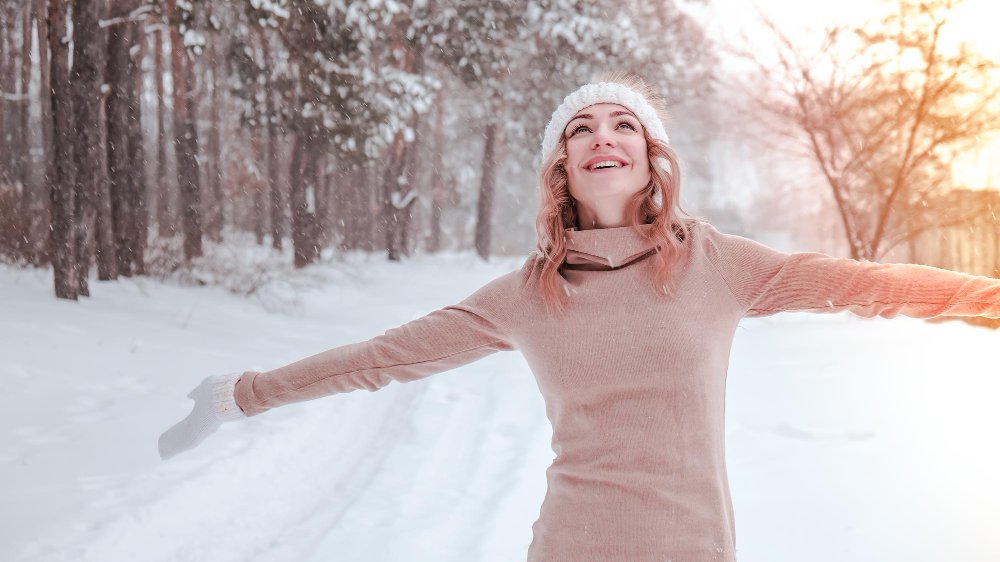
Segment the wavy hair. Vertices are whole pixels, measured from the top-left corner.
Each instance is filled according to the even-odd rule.
[[[681,179],[680,159],[671,146],[651,137],[644,127],[643,132],[647,143],[651,177],[649,183],[632,197],[626,205],[626,215],[630,226],[645,239],[653,242],[657,248],[656,257],[657,263],[652,282],[657,293],[665,297],[674,295],[676,287],[672,271],[682,256],[691,223],[697,219],[681,208],[679,198]],[[565,135],[561,135],[558,144],[541,164],[539,175],[541,203],[535,223],[538,241],[537,251],[544,260],[540,278],[542,293],[547,309],[564,310],[568,302],[568,289],[558,274],[567,254],[565,229],[578,226],[578,217],[574,199],[570,193],[565,165],[567,158]],[[665,100],[639,76],[632,72],[615,72],[603,74],[599,81],[614,82],[624,85],[641,94],[653,108],[662,121],[668,122],[668,115]],[[643,224],[653,224],[647,236],[639,228]],[[667,162],[667,171],[655,164],[661,159]]]

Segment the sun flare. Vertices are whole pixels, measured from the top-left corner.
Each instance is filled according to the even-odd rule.
[[[957,44],[963,41],[967,43],[980,53],[1000,63],[1000,36],[997,32],[997,21],[1000,21],[1000,4],[994,0],[966,0],[955,7],[942,37],[946,43]]]

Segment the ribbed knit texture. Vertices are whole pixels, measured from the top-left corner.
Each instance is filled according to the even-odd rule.
[[[220,421],[234,421],[247,417],[235,402],[234,389],[237,380],[241,377],[241,373],[237,372],[217,376],[212,379],[212,409]]]
[[[973,315],[1000,318],[1000,280],[917,265],[878,264],[809,253],[787,254],[742,237],[720,233],[708,223],[695,222],[684,242],[688,251],[677,266],[677,297],[662,297],[653,292],[654,248],[628,227],[567,232],[568,256],[560,270],[572,302],[564,315],[546,314],[539,288],[540,261],[534,252],[520,269],[497,278],[457,304],[442,308],[367,341],[335,348],[269,372],[246,372],[235,385],[236,401],[250,417],[277,406],[363,388],[373,391],[393,381],[412,381],[480,359],[496,351],[519,349],[536,377],[553,430],[552,447],[557,456],[547,471],[548,489],[533,529],[528,562],[730,562],[735,560],[735,525],[726,469],[724,436],[725,384],[731,345],[739,319],[787,310],[850,311],[867,317]]]

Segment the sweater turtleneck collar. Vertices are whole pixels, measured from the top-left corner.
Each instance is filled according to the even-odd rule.
[[[645,256],[655,249],[654,242],[644,240],[631,225],[622,227],[600,228],[580,230],[574,227],[565,229],[565,235],[567,250],[565,264],[580,269],[611,270],[620,268]],[[653,228],[653,224],[643,224],[638,227],[642,233],[647,233]]]

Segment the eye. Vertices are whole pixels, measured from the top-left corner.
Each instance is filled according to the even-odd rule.
[[[582,129],[590,130],[589,126],[585,125],[579,125],[570,132],[568,136],[571,137],[573,136]],[[618,128],[624,125],[633,131],[637,131],[636,127],[630,122],[625,119],[618,124]]]

